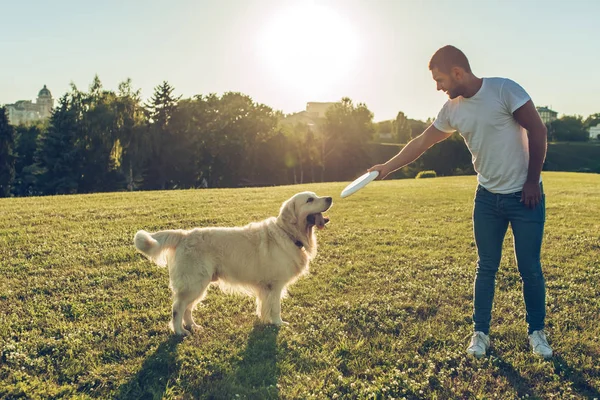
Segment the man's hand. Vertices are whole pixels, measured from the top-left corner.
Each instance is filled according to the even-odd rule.
[[[376,180],[382,180],[386,178],[387,176],[391,172],[388,167],[384,164],[377,164],[367,170],[367,172],[378,171],[379,175],[377,176]]]
[[[539,183],[532,183],[526,182],[523,187],[521,201],[529,208],[535,208],[540,202],[542,197],[540,185]]]

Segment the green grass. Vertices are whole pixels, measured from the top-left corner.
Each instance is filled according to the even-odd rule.
[[[478,361],[464,355],[471,331],[472,287],[476,258],[471,222],[475,176],[376,182],[344,201],[338,197],[344,182],[267,188],[122,193],[0,200],[0,398],[95,398],[152,399],[224,398],[228,399],[383,398],[433,399],[462,398],[600,398],[600,216],[600,175],[548,172],[543,175],[547,199],[547,219],[543,258],[548,294],[547,331],[557,356],[547,362],[534,357],[528,348],[521,287],[508,234],[497,284],[491,335],[493,348],[490,356]],[[309,275],[298,280],[283,303],[283,318],[291,324],[280,329],[256,323],[253,300],[210,289],[204,304],[195,311],[196,320],[205,330],[182,341],[172,336],[167,325],[170,318],[170,297],[167,270],[155,266],[134,251],[131,241],[136,230],[240,225],[276,214],[282,201],[301,189],[335,197],[329,227],[318,232],[320,248]]]

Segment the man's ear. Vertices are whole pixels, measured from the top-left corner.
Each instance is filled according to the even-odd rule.
[[[296,212],[295,207],[295,202],[292,200],[287,200],[282,206],[280,212],[280,216],[283,221],[290,224],[296,224],[297,222]]]
[[[458,82],[462,82],[465,76],[465,71],[462,67],[458,67],[456,66],[451,68],[451,75],[454,80]]]

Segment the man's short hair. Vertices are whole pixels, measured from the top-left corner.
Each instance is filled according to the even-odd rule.
[[[437,50],[430,60],[429,67],[430,71],[436,68],[441,72],[448,74],[453,67],[462,67],[467,73],[471,73],[470,63],[464,53],[456,47],[448,45]]]

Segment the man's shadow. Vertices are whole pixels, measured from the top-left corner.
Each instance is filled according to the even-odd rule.
[[[513,365],[503,359],[502,355],[493,349],[489,349],[490,355],[496,357],[499,369],[499,373],[504,376],[515,390],[519,398],[527,397],[534,398],[538,397],[537,393],[532,389],[533,383],[528,379],[522,376],[520,372],[515,369]]]
[[[572,389],[580,395],[586,398],[594,399],[595,398],[600,399],[600,391],[596,388],[590,385],[584,374],[580,371],[572,367],[559,355],[555,355],[552,360],[555,372],[566,380],[573,382]]]
[[[278,327],[256,323],[250,333],[246,347],[240,355],[241,359],[229,374],[206,378],[199,387],[187,388],[194,397],[214,399],[227,398],[234,398],[236,394],[243,394],[248,398],[273,399],[279,398],[279,390],[277,386],[279,371],[277,364],[277,338],[279,331]],[[156,349],[144,362],[140,370],[126,383],[119,388],[116,398],[121,399],[162,399],[170,382],[179,375],[180,366],[177,362],[177,346],[183,340],[176,336],[171,336]]]
[[[600,391],[589,384],[584,375],[578,370],[572,367],[559,355],[555,354],[552,359],[545,361],[553,364],[555,373],[561,376],[563,381],[568,381],[573,382],[572,389],[580,395],[586,398],[600,398]],[[530,380],[522,376],[511,364],[507,362],[495,351],[492,350],[489,352],[497,358],[500,373],[505,376],[511,385],[516,391],[519,398],[527,396],[534,398],[540,396],[532,388],[534,383]]]

